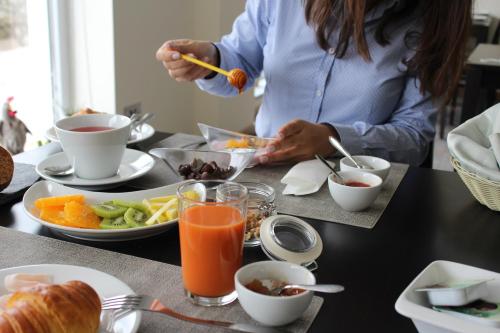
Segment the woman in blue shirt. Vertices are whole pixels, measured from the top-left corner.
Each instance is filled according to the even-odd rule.
[[[248,80],[245,88],[250,87],[263,70],[266,80],[266,90],[256,120],[256,132],[259,136],[277,138],[269,148],[270,152],[261,158],[260,163],[292,162],[310,159],[317,153],[327,155],[335,152],[326,139],[331,135],[337,136],[351,153],[379,156],[388,160],[419,165],[425,158],[434,135],[434,125],[438,106],[450,97],[460,77],[464,61],[464,50],[471,17],[471,0],[450,1],[446,0],[247,0],[245,11],[235,20],[232,32],[217,43],[188,40],[169,40],[157,51],[157,57],[176,81],[195,81],[202,90],[221,96],[237,95],[237,91],[222,76],[180,59],[180,53],[187,53],[225,69],[240,68],[247,72]]]

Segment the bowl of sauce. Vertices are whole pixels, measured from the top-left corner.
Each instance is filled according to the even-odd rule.
[[[242,267],[237,271],[234,278],[239,301],[244,310],[256,321],[266,326],[280,326],[288,324],[300,318],[310,305],[313,297],[313,292],[300,289],[292,289],[286,290],[283,294],[273,295],[273,289],[283,284],[315,284],[316,280],[313,274],[305,268],[299,265],[287,262],[275,261],[261,261],[249,264]]]
[[[328,184],[330,193],[334,201],[343,209],[347,211],[355,212],[364,210],[370,207],[376,199],[380,192],[383,182],[382,178],[372,173],[361,171],[357,170],[341,171],[337,172],[344,178],[344,185],[339,181],[336,176],[332,174],[328,178]]]

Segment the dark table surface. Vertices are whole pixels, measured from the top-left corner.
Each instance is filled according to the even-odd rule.
[[[342,294],[326,295],[324,304],[312,326],[310,332],[416,332],[410,320],[399,315],[393,307],[400,293],[421,270],[434,260],[449,260],[500,272],[500,215],[477,203],[455,173],[410,167],[406,175],[376,227],[370,230],[345,225],[314,220],[308,220],[321,236],[325,247],[318,261],[319,268],[315,273],[319,283],[339,283],[347,288]],[[179,243],[178,232],[176,228],[153,238],[119,243],[103,243],[85,242],[69,239],[65,240],[172,264],[180,265]],[[50,230],[29,219],[18,202],[0,208],[0,225],[41,236],[57,238]],[[56,150],[55,146],[50,147],[16,157],[20,161],[35,161]],[[267,259],[259,248],[245,249],[245,262]],[[160,133],[140,146],[143,150],[149,144],[166,136]],[[117,190],[129,191],[125,186]]]

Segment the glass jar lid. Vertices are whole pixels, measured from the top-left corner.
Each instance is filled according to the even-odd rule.
[[[306,222],[296,217],[284,215],[276,215],[268,218],[263,221],[260,229],[261,245],[265,253],[273,259],[281,260],[303,265],[310,263],[317,259],[322,251],[322,241],[317,231],[310,225]]]

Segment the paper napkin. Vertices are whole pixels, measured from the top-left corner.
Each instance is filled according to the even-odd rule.
[[[320,161],[315,159],[312,160],[301,162],[292,167],[288,172],[281,180],[282,183],[287,185],[282,193],[285,195],[304,195],[314,193],[318,191],[326,180],[331,171]],[[336,163],[329,162],[332,167],[334,167]]]

